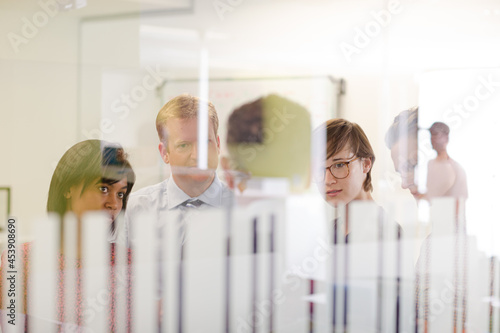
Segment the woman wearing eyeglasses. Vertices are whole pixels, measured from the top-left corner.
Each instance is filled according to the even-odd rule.
[[[315,135],[326,132],[326,160],[323,168],[318,168],[314,174],[314,179],[322,190],[325,200],[331,205],[336,206],[341,203],[346,204],[354,200],[373,200],[371,193],[373,189],[371,182],[371,172],[375,158],[374,152],[366,135],[359,125],[343,119],[331,119],[317,129]]]
[[[382,312],[377,311],[375,315],[378,319],[374,321],[368,320],[366,314],[375,309],[365,301],[375,294],[378,299],[376,309],[382,309],[382,299],[388,299],[396,295],[394,307],[386,307],[383,311],[393,311],[394,316],[398,318],[400,306],[400,275],[401,259],[399,253],[386,255],[380,250],[386,241],[390,244],[395,241],[400,249],[401,229],[398,224],[383,218],[383,211],[381,207],[378,216],[366,216],[365,220],[355,220],[362,223],[356,228],[351,227],[353,221],[347,222],[347,213],[343,219],[338,217],[333,221],[334,229],[333,244],[349,245],[351,250],[356,256],[347,257],[347,251],[339,252],[335,246],[333,258],[337,258],[341,252],[345,254],[344,260],[348,261],[349,269],[344,272],[347,277],[349,271],[357,273],[353,284],[349,289],[334,276],[333,291],[336,296],[336,289],[344,288],[344,295],[358,295],[347,297],[355,306],[354,310],[349,314],[350,320],[348,324],[352,331],[382,331],[381,324]],[[326,201],[331,205],[348,204],[355,200],[373,201],[372,194],[371,172],[375,159],[374,152],[366,135],[359,125],[343,119],[331,119],[315,131],[316,138],[326,139],[326,159],[313,175]],[[384,267],[385,271],[371,270],[373,262],[380,267]],[[336,237],[341,227],[345,236],[344,241]],[[386,276],[391,270],[398,273],[392,280]],[[399,321],[395,321],[395,331],[399,331]],[[359,288],[359,279],[363,279],[363,288]],[[351,233],[351,229],[356,231]]]

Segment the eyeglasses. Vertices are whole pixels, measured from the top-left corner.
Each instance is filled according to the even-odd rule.
[[[354,161],[360,157],[356,157],[346,161],[340,161],[334,163],[328,167],[319,169],[314,172],[313,178],[315,182],[323,182],[325,179],[326,170],[329,170],[332,176],[337,179],[343,179],[349,177],[349,164]]]

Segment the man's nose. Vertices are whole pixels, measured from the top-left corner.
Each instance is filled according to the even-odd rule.
[[[190,154],[191,159],[196,160],[197,160],[197,143],[194,143],[192,146]]]

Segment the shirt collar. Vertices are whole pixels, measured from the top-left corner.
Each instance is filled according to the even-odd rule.
[[[215,207],[221,206],[221,202],[222,184],[216,174],[212,183],[207,190],[197,197],[192,198],[183,191],[178,186],[175,182],[172,176],[168,179],[167,186],[167,192],[168,208],[169,210],[177,208],[181,204],[187,200],[196,198],[200,200],[205,204]]]
[[[206,191],[201,194],[198,198],[200,200],[204,202],[204,203],[214,207],[220,207],[222,204],[222,184],[216,174],[212,183]]]

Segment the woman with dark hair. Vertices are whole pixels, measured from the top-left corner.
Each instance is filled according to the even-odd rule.
[[[71,147],[61,158],[53,174],[50,185],[47,204],[47,212],[56,214],[60,218],[61,224],[58,282],[57,309],[58,319],[56,325],[64,332],[68,327],[85,326],[82,311],[81,268],[81,244],[80,239],[75,246],[77,251],[76,267],[69,267],[63,248],[63,232],[65,216],[69,213],[75,214],[79,226],[85,213],[92,211],[105,211],[109,217],[111,232],[114,232],[114,224],[117,217],[126,207],[128,196],[135,182],[135,174],[121,146],[98,140],[87,140],[78,143]],[[23,305],[22,314],[28,314],[29,292],[30,253],[32,248],[31,242],[22,244],[19,250],[19,260],[23,262],[23,274],[22,279],[24,286],[18,285],[23,295]],[[64,298],[69,296],[64,293],[66,269],[76,270],[76,296],[77,304],[75,309],[64,309]],[[2,256],[2,265],[0,271],[0,295],[1,309],[5,309],[6,305],[2,299],[2,285],[7,267],[5,252]],[[111,296],[109,307],[110,311],[110,330],[114,331],[115,326],[114,311],[114,300]],[[115,244],[111,244],[110,267],[115,265]],[[25,331],[29,328],[23,315],[18,317],[17,325],[24,325]],[[110,275],[110,292],[114,294],[115,284],[114,273]],[[66,315],[71,312],[76,321],[72,323],[66,323],[67,319]],[[128,264],[130,265],[131,257],[129,249],[128,254]],[[5,321],[1,320],[2,327],[5,327]],[[127,296],[129,302],[130,289]],[[78,240],[82,237],[78,233]]]
[[[102,210],[109,213],[110,221],[114,227],[114,222],[119,213],[126,208],[127,200],[135,181],[135,174],[123,150],[120,146],[97,140],[87,140],[76,144],[63,155],[55,170],[50,184],[47,205],[47,211],[57,213],[62,219],[67,212],[72,212],[80,219],[84,213],[90,211]]]

